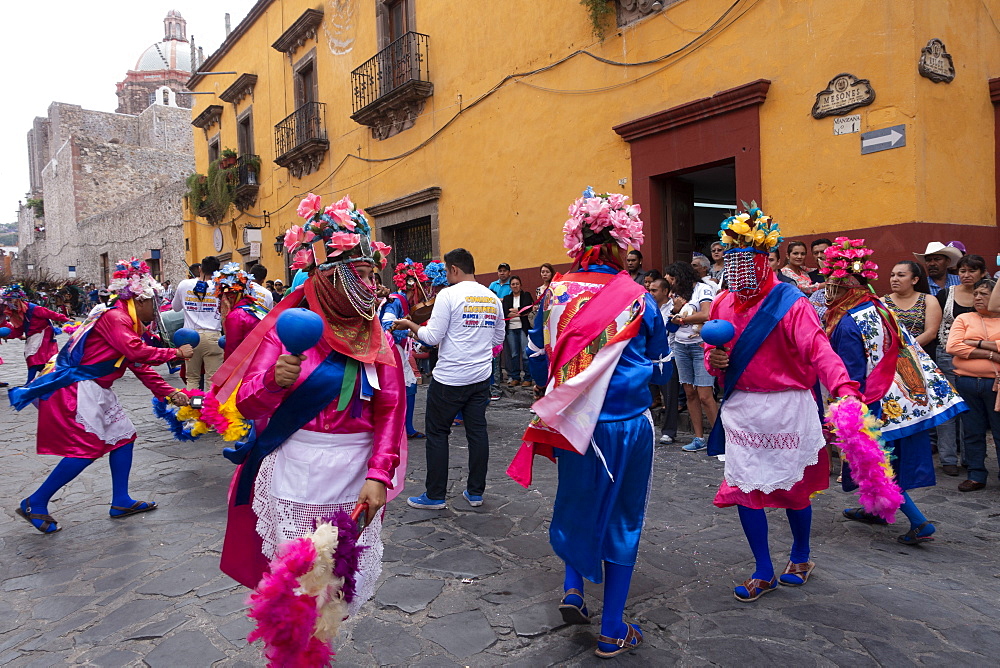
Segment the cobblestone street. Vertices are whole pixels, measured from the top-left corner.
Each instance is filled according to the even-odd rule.
[[[641,624],[647,642],[617,660],[618,665],[693,666],[994,666],[1000,651],[1000,568],[998,564],[1000,496],[995,476],[984,491],[962,494],[955,489],[961,478],[938,477],[940,485],[911,494],[938,529],[936,542],[915,548],[895,542],[906,526],[874,527],[845,521],[839,512],[855,498],[833,489],[815,499],[812,546],[817,568],[805,588],[783,588],[753,604],[736,602],[731,590],[753,570],[735,510],[713,508],[711,501],[721,476],[721,462],[671,446],[657,446],[651,496],[627,613]],[[94,665],[163,667],[264,665],[259,648],[245,643],[252,623],[243,615],[247,591],[217,570],[226,516],[225,497],[233,466],[220,455],[222,441],[213,435],[192,443],[177,443],[150,411],[149,394],[131,374],[115,386],[139,431],[132,480],[133,497],[158,501],[157,511],[117,521],[109,520],[110,477],[106,460],[97,463],[56,496],[49,508],[64,530],[51,536],[37,533],[12,511],[57,461],[34,455],[35,410],[2,408],[3,477],[0,580],[0,666]],[[555,488],[555,465],[538,460],[534,487],[525,491],[504,474],[530,413],[527,389],[495,401],[489,410],[492,456],[484,506],[472,509],[462,498],[466,453],[462,428],[453,430],[450,506],[441,512],[410,509],[400,497],[387,508],[384,570],[376,598],[346,625],[336,648],[338,665],[494,666],[598,665],[593,651],[597,627],[563,627],[556,606],[561,595],[561,563],[552,553],[546,535]],[[1,346],[0,380],[23,383],[22,342]],[[776,568],[783,568],[791,538],[783,513],[771,511],[771,541]],[[406,495],[423,492],[423,441],[412,441]],[[588,586],[590,610],[600,615],[601,586]],[[421,428],[425,388],[420,388],[416,424]]]

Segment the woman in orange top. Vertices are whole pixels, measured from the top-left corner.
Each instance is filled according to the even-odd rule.
[[[967,492],[984,489],[988,475],[985,465],[987,427],[991,430],[1000,456],[1000,406],[997,402],[997,390],[1000,383],[1000,312],[988,310],[989,299],[996,282],[989,278],[983,278],[975,284],[973,294],[974,312],[961,314],[954,321],[947,341],[946,352],[954,356],[956,388],[970,410],[962,419],[965,430],[963,441],[969,477],[958,486],[959,491]]]

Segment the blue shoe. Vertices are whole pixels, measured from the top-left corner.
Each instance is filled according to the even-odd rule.
[[[467,490],[463,491],[463,496],[468,502],[472,507],[478,507],[483,505],[483,497],[479,496],[471,495]]]
[[[415,508],[428,509],[441,509],[446,508],[446,501],[429,499],[425,493],[417,497],[409,497],[407,500],[408,505]]]
[[[707,449],[707,446],[703,438],[695,437],[690,443],[682,447],[682,450],[686,452],[696,452]]]

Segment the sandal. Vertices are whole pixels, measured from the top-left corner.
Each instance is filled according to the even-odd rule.
[[[28,505],[28,499],[24,499],[19,506],[15,509],[15,513],[30,523],[35,529],[44,534],[49,534],[57,532],[61,530],[56,521],[53,517],[47,514],[39,514],[31,513],[31,509]],[[36,525],[34,521],[40,521],[41,525]]]
[[[862,522],[864,523],[876,525],[885,525],[888,523],[883,518],[869,513],[860,508],[848,508],[843,511],[843,516],[849,520]]]
[[[568,624],[589,624],[591,620],[588,610],[584,602],[583,593],[579,590],[575,588],[571,588],[565,591],[564,596],[558,608],[564,622]],[[580,600],[580,606],[566,601],[571,596],[577,596]]]
[[[745,602],[755,601],[767,593],[776,590],[778,585],[777,579],[773,577],[770,581],[754,578],[749,578],[741,586],[734,588],[734,597],[738,600]],[[747,592],[747,596],[741,596],[740,591],[741,587]]]
[[[416,431],[407,435],[407,439],[424,439],[427,437],[423,432]]]
[[[610,658],[634,649],[644,640],[641,631],[637,625],[633,624],[627,624],[628,631],[624,638],[613,638],[603,635],[598,635],[597,641],[599,646],[595,649],[595,655],[601,658]],[[612,651],[603,651],[599,645],[604,644],[615,646],[619,648]]]
[[[925,542],[929,542],[934,540],[933,535],[929,534],[923,535],[919,535],[924,528],[930,526],[933,530],[934,526],[930,521],[926,521],[921,524],[911,528],[907,533],[897,537],[897,541],[902,544],[909,545],[918,545]]]
[[[789,561],[784,571],[779,577],[779,584],[789,586],[803,586],[808,580],[812,571],[815,567],[815,563],[811,561],[797,564]],[[788,580],[785,576],[789,576]]]
[[[129,507],[125,507],[112,505],[110,516],[113,520],[126,517],[140,513],[147,512],[156,509],[157,505],[155,501],[136,501]],[[114,511],[119,511],[115,515]]]

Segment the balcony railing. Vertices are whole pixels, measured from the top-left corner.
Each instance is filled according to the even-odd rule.
[[[276,154],[280,157],[311,140],[327,140],[325,125],[325,104],[317,102],[309,102],[304,104],[275,126]]]
[[[248,154],[241,154],[237,160],[236,167],[236,184],[234,190],[234,202],[240,210],[245,210],[255,203],[259,187],[259,180],[260,161],[259,156]]]
[[[430,82],[427,57],[429,38],[426,34],[407,32],[352,72],[352,86],[354,94],[354,112],[356,113],[381,98],[411,81]]]
[[[304,104],[275,126],[276,155],[275,162],[281,166],[287,167],[296,178],[316,170],[329,146],[325,125],[325,104],[317,102],[309,102]]]

